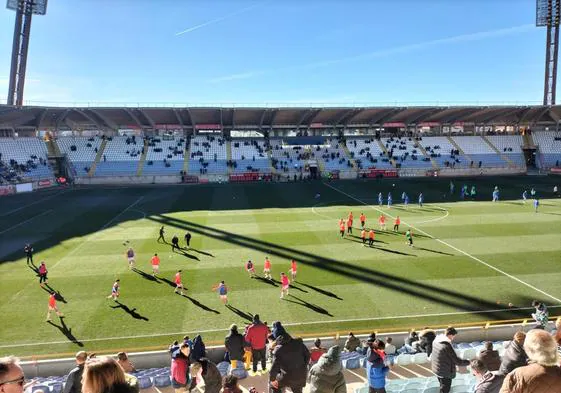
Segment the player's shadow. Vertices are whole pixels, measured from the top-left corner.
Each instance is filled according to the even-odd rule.
[[[133,268],[130,270],[139,275],[143,278],[149,281],[155,282],[156,283],[161,284],[158,279],[152,275],[141,270],[136,268]]]
[[[541,214],[556,215],[561,216],[561,213],[549,212],[544,212]]]
[[[226,307],[231,311],[242,318],[250,322],[253,322],[253,314],[245,312],[229,304],[226,304]]]
[[[278,285],[274,280],[270,280],[264,277],[258,276],[253,276],[252,278],[258,281],[271,285],[275,287],[278,287]]]
[[[77,339],[72,333],[72,329],[67,327],[67,326],[64,321],[64,317],[60,319],[60,325],[58,325],[52,322],[53,321],[48,321],[49,324],[55,327],[71,342],[75,344],[80,347],[84,347],[84,344]]]
[[[400,251],[388,249],[389,248],[380,247],[375,244],[371,246],[368,245],[368,241],[363,243],[362,240],[358,240],[347,238],[345,238],[345,240],[350,241],[368,246],[370,248],[372,248],[386,252],[405,256],[417,257],[417,255],[405,253]]]
[[[441,254],[441,255],[454,256],[455,254],[445,252],[436,250],[428,249],[429,248],[417,247],[415,246],[414,248],[417,250],[421,250],[434,253]]]
[[[317,305],[308,302],[293,295],[287,295],[290,297],[286,297],[282,300],[292,303],[300,305],[305,307],[317,313],[318,313],[332,317],[334,316],[328,312],[329,311]],[[297,299],[295,300],[291,300],[291,298]]]
[[[167,283],[170,287],[175,288],[178,286],[172,281],[166,278],[162,277],[161,277],[156,278],[160,281]]]
[[[31,269],[33,271],[34,271],[37,276],[39,276],[39,270],[37,266],[32,262],[31,262],[27,264],[27,267]]]
[[[133,318],[139,320],[149,321],[149,319],[148,318],[143,316],[136,311],[136,308],[130,308],[126,305],[118,301],[114,302],[118,305],[114,306],[109,306],[113,309],[122,309]]]
[[[353,240],[353,241],[362,243],[362,238],[358,236],[354,235],[350,235],[357,240]],[[375,243],[390,244],[384,241],[374,239],[374,240]],[[346,239],[351,240],[352,240],[347,237]],[[367,240],[366,242],[368,242],[368,237]]]
[[[44,284],[46,285],[41,287],[41,288],[50,294],[54,292],[55,294],[55,298],[56,300],[66,304],[68,303],[61,293],[53,288],[48,284]]]
[[[204,310],[204,311],[211,312],[216,314],[220,314],[220,312],[207,306],[203,304],[197,300],[187,295],[183,294],[181,296],[189,300],[196,306]]]
[[[172,251],[173,252],[184,256],[190,259],[193,259],[198,261],[200,260],[197,256],[187,253],[184,249],[180,248],[173,248]]]
[[[188,250],[193,251],[200,254],[212,257],[214,258],[214,255],[208,252],[207,252],[193,248],[188,248]]]
[[[308,293],[308,291],[297,286],[292,282],[289,284],[289,288],[294,289],[295,289],[304,293]],[[281,284],[281,282],[277,280],[273,279],[272,280],[273,282],[279,285]]]
[[[340,300],[344,300],[334,293],[305,283],[298,281],[298,284],[315,291],[326,296]]]

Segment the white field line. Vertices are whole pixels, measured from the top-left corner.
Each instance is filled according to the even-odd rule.
[[[453,249],[458,252],[495,271],[536,291],[554,300],[558,303],[561,303],[561,299],[558,298],[516,277],[474,256],[458,248],[447,242],[437,238],[422,230],[402,220],[402,223],[413,229],[446,246]],[[328,187],[358,202],[382,213],[394,219],[396,218],[386,211],[384,211],[357,198],[333,186],[324,182],[323,184]]]
[[[19,223],[6,229],[1,232],[0,231],[0,235],[5,233],[29,222],[41,216],[51,213],[54,210],[50,209],[32,217],[29,219]]]
[[[447,209],[437,206],[432,206],[432,205],[430,206],[445,212],[445,215],[440,217],[435,218],[421,221],[416,223],[417,225],[421,224],[443,220],[449,216],[449,212]]]
[[[452,312],[425,314],[406,315],[351,319],[325,320],[305,322],[289,323],[284,324],[284,326],[300,326],[320,324],[327,324],[351,322],[360,322],[375,321],[397,319],[407,319],[427,317],[449,316],[460,315],[480,314],[498,312],[504,311],[533,310],[533,307],[524,307],[520,308],[515,308],[460,312]],[[189,334],[194,334],[220,332],[229,330],[229,326],[224,328],[212,329],[174,332],[151,334],[99,338],[85,339],[80,339],[81,342],[94,342],[133,339],[157,337],[174,336]],[[31,343],[27,342],[14,344],[6,344],[0,345],[0,348],[22,347],[40,345],[67,344],[68,340],[63,341],[39,342]],[[560,304],[547,307],[551,309],[556,308],[561,308]]]
[[[43,198],[28,204],[12,210],[8,212],[1,215],[0,217],[4,217],[23,209],[36,204],[53,198],[57,196],[59,196],[69,191],[70,190],[64,190],[66,191],[59,192],[49,196]]]

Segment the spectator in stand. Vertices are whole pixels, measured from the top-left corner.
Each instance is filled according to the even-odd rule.
[[[238,383],[238,379],[236,376],[229,374],[224,377],[222,382],[223,392],[224,393],[242,393],[242,391],[239,386]]]
[[[361,346],[360,340],[356,337],[355,338],[354,334],[350,331],[347,339],[344,345],[344,351],[348,352],[352,352],[357,350],[357,348]]]
[[[332,346],[327,352],[322,354],[318,360],[317,363],[312,366],[309,372],[309,378],[310,386],[309,393],[347,393],[346,384],[343,372],[342,364],[340,358],[340,350],[339,346]]]
[[[389,371],[389,367],[386,366],[385,361],[385,351],[384,353],[385,346],[383,341],[377,339],[373,341],[369,340],[370,350],[367,358],[366,369],[367,378],[369,386],[369,393],[386,393],[385,387],[386,383],[386,376]]]
[[[516,369],[508,374],[505,379],[500,393],[546,393],[561,392],[561,358],[557,350],[557,344],[551,335],[542,329],[533,329],[527,335],[524,344],[524,349],[530,360],[530,364]]]
[[[384,352],[387,354],[385,355],[395,355],[397,350],[395,346],[393,345],[393,341],[392,337],[387,337],[386,340]]]
[[[130,361],[127,354],[124,352],[119,352],[117,355],[117,360],[118,364],[122,367],[126,374],[127,373],[132,373],[136,371],[135,367],[134,366]]]
[[[269,335],[269,328],[261,322],[258,314],[255,314],[253,318],[253,323],[247,328],[247,332],[245,336],[245,341],[251,346],[252,360],[252,365],[253,373],[257,373],[257,365],[260,360],[261,364],[261,368],[264,373],[266,370],[266,348],[267,338]]]
[[[485,363],[478,359],[473,359],[470,364],[472,374],[476,377],[477,382],[474,388],[474,393],[499,393],[504,380],[504,376],[500,374],[494,373],[487,369]]]
[[[535,313],[532,313],[532,317],[536,322],[537,323],[536,328],[546,329],[544,328],[548,325],[548,320],[549,314],[546,305],[537,301],[537,300],[532,301],[532,306],[535,307]]]
[[[64,393],[82,393],[82,377],[85,363],[87,359],[87,353],[84,351],[78,351],[75,356],[76,363],[76,367],[72,369],[68,375],[65,385],[64,389]]]
[[[273,326],[271,334],[273,339],[274,340],[275,340],[280,336],[285,334],[286,332],[280,321],[275,321],[272,326]]]
[[[321,356],[325,353],[326,353],[326,349],[321,346],[321,340],[317,337],[314,342],[314,346],[310,349],[310,364],[314,364],[317,363]]]
[[[186,393],[190,378],[189,371],[189,361],[190,349],[188,345],[183,343],[178,347],[175,345],[170,346],[170,352],[172,360],[170,372],[172,385],[175,390],[175,393]]]
[[[135,393],[139,392],[138,386],[132,386],[126,381],[125,373],[115,360],[110,357],[104,356],[102,357],[89,358],[84,367],[82,382],[82,393]]]
[[[306,384],[307,371],[310,355],[308,348],[304,344],[302,339],[294,339],[287,333],[278,337],[276,341],[276,346],[273,355],[273,360],[269,376],[270,388],[270,393],[279,393],[283,391],[285,387],[290,388],[293,393],[302,393],[302,390]]]
[[[195,362],[191,367],[191,372],[195,382],[195,388],[191,388],[191,392],[210,393],[219,393],[222,387],[222,378],[220,372],[215,364],[209,359],[202,357],[199,362]]]
[[[432,352],[432,346],[435,339],[436,335],[435,331],[427,327],[426,327],[421,331],[419,333],[419,341],[414,342],[412,345],[416,352],[423,352],[427,353],[427,356],[430,356]]]
[[[523,331],[519,331],[515,333],[512,341],[506,346],[505,352],[502,357],[501,365],[499,369],[499,373],[505,375],[517,368],[526,365],[528,361],[528,358],[525,352],[524,347],[524,343],[526,335]]]
[[[414,348],[414,343],[418,341],[419,339],[418,335],[415,331],[411,331],[409,335],[406,339],[403,347],[401,347],[398,351],[401,355],[401,353],[405,353],[412,354],[417,352]]]
[[[25,384],[25,376],[23,370],[19,364],[19,359],[12,356],[0,358],[0,388],[3,393],[23,393],[33,382]]]
[[[200,360],[201,358],[206,357],[206,348],[201,336],[197,335],[194,339],[192,349],[190,355],[190,361],[192,362],[196,362]]]
[[[468,366],[470,361],[459,358],[452,347],[452,343],[457,334],[456,328],[450,327],[446,329],[445,334],[437,336],[434,341],[431,359],[431,365],[432,371],[438,378],[440,385],[440,393],[449,393],[451,388],[452,380],[456,375],[456,366]]]
[[[228,353],[231,365],[233,369],[237,368],[238,361],[243,361],[244,349],[244,338],[238,331],[238,325],[232,324],[230,328],[230,332],[225,339],[225,346]]]
[[[555,335],[554,337],[557,343],[560,348],[560,353],[561,351],[561,317],[559,317],[556,321],[556,325],[555,323],[556,329]]]
[[[499,354],[497,350],[493,350],[493,343],[488,340],[485,344],[485,349],[481,351],[478,355],[478,359],[483,363],[488,371],[498,371],[501,364],[501,360]]]

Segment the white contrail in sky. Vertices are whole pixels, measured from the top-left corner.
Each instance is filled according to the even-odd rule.
[[[464,42],[471,41],[475,41],[521,33],[534,30],[535,26],[531,24],[510,27],[481,32],[471,33],[427,41],[414,44],[410,44],[349,56],[343,58],[327,60],[311,63],[292,66],[283,68],[264,70],[258,70],[243,72],[231,75],[214,78],[209,81],[214,83],[232,80],[247,79],[259,75],[279,72],[294,71],[317,68],[343,63],[351,62],[374,58],[390,56],[396,54],[401,54],[423,49],[434,46]]]
[[[232,13],[213,19],[197,25],[191,27],[187,29],[176,33],[175,36],[183,35],[207,26],[215,24],[224,20],[229,19],[240,14],[247,12],[251,10],[268,2],[269,1],[263,1],[240,9]]]

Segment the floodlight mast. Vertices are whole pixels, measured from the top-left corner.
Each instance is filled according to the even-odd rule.
[[[14,30],[9,87],[7,102],[8,105],[23,106],[23,96],[28,52],[32,17],[33,14],[42,15],[46,14],[47,0],[7,0],[7,8],[16,11],[16,16]]]
[[[561,0],[536,0],[536,26],[540,27],[547,26],[546,48],[545,71],[544,94],[543,105],[550,106],[555,105],[556,97],[557,66],[558,62],[559,34],[559,26],[561,10]]]

